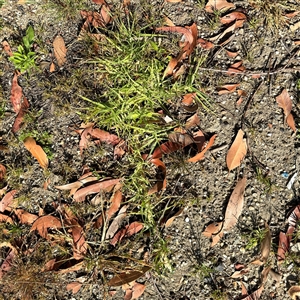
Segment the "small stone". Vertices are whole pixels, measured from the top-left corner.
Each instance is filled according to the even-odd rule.
[[[185,219],[186,224],[187,223],[191,220],[187,217]]]

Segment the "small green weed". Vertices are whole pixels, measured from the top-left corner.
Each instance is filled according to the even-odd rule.
[[[168,244],[166,240],[160,237],[156,243],[154,243],[152,254],[154,258],[153,261],[153,265],[155,270],[158,274],[165,275],[168,273],[173,271],[172,261],[170,258],[171,252],[168,246]]]
[[[227,294],[225,293],[220,290],[216,290],[212,292],[211,295],[212,299],[217,300],[227,300],[228,298]]]
[[[208,266],[204,263],[201,264],[194,267],[193,274],[199,278],[201,280],[205,279],[203,278],[208,278],[209,276],[215,272],[214,269]]]
[[[264,238],[266,234],[267,230],[265,229],[256,229],[258,230],[253,230],[250,234],[250,239],[248,234],[247,236],[248,240],[246,247],[246,250],[252,250],[259,246]]]
[[[19,45],[17,51],[12,54],[14,55],[9,58],[9,59],[14,65],[16,69],[23,73],[27,71],[29,72],[29,71],[37,65],[35,65],[36,53],[32,51],[31,51],[34,41],[34,30],[32,26],[29,26],[26,31],[26,35],[22,38],[23,42],[23,45]]]
[[[256,170],[256,178],[259,182],[263,184],[265,188],[264,187],[264,192],[267,194],[271,193],[272,191],[275,187],[275,185],[271,182],[271,178],[264,174],[263,173],[261,169],[262,168],[257,167]]]

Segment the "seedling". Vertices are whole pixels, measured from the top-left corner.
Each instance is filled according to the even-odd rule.
[[[266,234],[267,229],[256,229],[258,230],[253,230],[253,232],[249,235],[252,237],[250,237],[246,246],[246,250],[252,250],[256,248],[256,247],[260,245]]]
[[[18,46],[18,50],[12,54],[14,55],[9,58],[9,59],[14,65],[16,69],[23,73],[27,71],[31,71],[29,70],[35,67],[35,65],[36,53],[32,51],[32,47],[34,42],[34,30],[32,26],[29,26],[26,31],[26,35],[22,38],[23,42],[23,44]]]

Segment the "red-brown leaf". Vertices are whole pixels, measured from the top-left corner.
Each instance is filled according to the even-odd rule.
[[[32,224],[38,217],[39,216],[30,213],[22,209],[17,209],[14,211],[16,215],[22,224]]]
[[[243,138],[244,134],[243,130],[241,128],[238,132],[236,137],[227,154],[226,159],[227,166],[229,170],[230,171],[234,169],[239,166],[240,166],[241,162],[244,158],[247,152],[247,144],[246,139]]]
[[[200,38],[197,40],[197,44],[199,44],[201,48],[208,50],[212,49],[213,47],[214,49],[214,44],[211,42],[202,38]]]
[[[8,223],[13,224],[13,222],[12,218],[6,215],[0,213],[0,223]]]
[[[235,5],[231,3],[227,2],[227,0],[209,0],[205,7],[205,10],[210,13],[212,13],[217,10],[219,10],[224,11],[235,7]]]
[[[86,254],[88,246],[85,240],[84,233],[83,229],[75,219],[70,219],[72,233],[73,241],[73,257],[77,260],[84,258],[85,253]]]
[[[0,212],[4,212],[6,210],[10,211],[13,203],[13,198],[14,196],[17,192],[17,190],[13,190],[9,192],[2,198],[2,199],[0,203]]]
[[[6,174],[6,167],[4,165],[0,164],[0,182],[3,181],[4,178]]]
[[[244,22],[247,18],[245,14],[241,12],[235,11],[233,12],[232,12],[220,18],[221,23],[224,24],[229,24],[233,22],[233,21],[240,20],[244,20]]]
[[[232,193],[228,203],[227,206],[225,214],[224,221],[223,230],[227,231],[228,230],[235,226],[242,211],[244,200],[244,193],[246,185],[246,177],[245,177],[241,179],[240,179],[236,185]]]
[[[159,181],[149,190],[148,194],[152,194],[160,191],[166,189],[167,182],[166,177],[166,167],[164,163],[161,160],[157,159],[151,159],[151,162],[159,168],[162,174],[163,179]]]
[[[61,66],[66,62],[67,48],[66,48],[64,40],[62,36],[58,35],[59,36],[56,36],[53,42],[53,48],[55,57],[57,61],[58,66]]]
[[[10,247],[11,249],[0,267],[0,281],[6,273],[11,269],[13,262],[14,259],[17,254],[17,253],[16,249],[9,244],[7,243],[1,243],[0,247]]]
[[[239,83],[237,84],[228,84],[218,87],[217,86],[218,94],[221,95],[231,93],[233,93],[239,85]]]
[[[16,114],[18,114],[21,108],[21,104],[23,96],[22,88],[19,86],[18,81],[18,75],[16,71],[12,80],[11,93],[10,100],[14,110]]]
[[[285,117],[286,122],[293,131],[295,132],[296,130],[295,122],[292,113],[291,115],[292,107],[292,102],[288,93],[286,89],[284,89],[280,95],[276,97],[276,101],[277,101],[279,107],[283,109]]]
[[[31,137],[27,137],[24,141],[24,145],[29,152],[31,153],[34,158],[36,158],[42,168],[45,169],[48,167],[49,162],[46,154],[42,148],[41,146],[37,145],[35,140]]]
[[[133,286],[132,289],[132,297],[133,299],[137,299],[144,293],[146,286],[143,284],[141,284],[136,282]]]
[[[109,239],[113,237],[121,225],[123,221],[126,216],[126,211],[129,206],[130,205],[123,205],[118,214],[113,220],[106,233],[106,239]],[[97,221],[96,228],[98,228],[102,227],[103,219],[101,215]]]
[[[3,49],[6,53],[7,55],[12,56],[13,56],[13,53],[10,46],[8,42],[4,40],[2,43]]]
[[[204,159],[204,156],[205,154],[214,143],[215,139],[217,136],[217,134],[214,134],[210,139],[207,145],[201,152],[197,154],[193,157],[187,160],[189,162],[198,162],[200,160]]]
[[[107,284],[109,286],[120,286],[124,284],[127,284],[133,281],[134,281],[144,275],[147,271],[151,269],[150,267],[146,266],[144,266],[141,271],[136,270],[132,270],[125,272],[120,273],[115,275]]]
[[[47,239],[48,237],[48,231],[47,233],[48,228],[50,228],[57,229],[62,227],[61,221],[57,218],[53,216],[49,215],[47,215],[39,218],[34,222],[30,230],[30,232],[37,230],[39,234],[43,237]]]
[[[27,98],[24,97],[22,103],[21,102],[21,107],[18,113],[14,123],[12,127],[12,132],[15,133],[19,130],[21,125],[23,121],[24,116],[27,111],[29,107],[30,106],[28,101]]]
[[[118,191],[117,189],[113,195],[112,194],[111,201],[111,205],[107,211],[106,214],[106,222],[108,222],[111,218],[119,209],[122,201],[123,195],[121,190],[119,188]]]
[[[73,294],[76,294],[80,289],[82,285],[82,283],[76,281],[74,282],[69,283],[66,287],[67,291],[70,291],[71,290]]]
[[[130,224],[125,226],[126,227],[117,232],[115,236],[111,239],[110,244],[114,246],[119,242],[125,237],[129,237],[138,232],[144,227],[143,223],[138,222],[134,222]]]

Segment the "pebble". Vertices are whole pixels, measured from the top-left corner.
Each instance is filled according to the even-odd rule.
[[[191,220],[187,217],[185,219],[186,224],[187,223]]]

